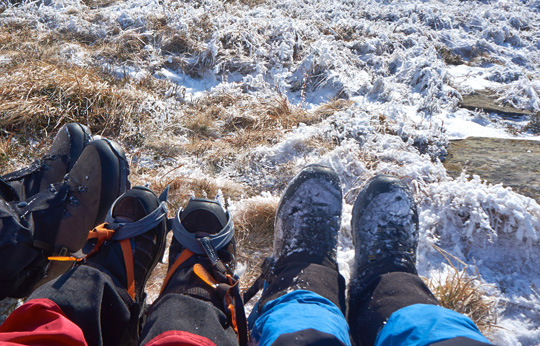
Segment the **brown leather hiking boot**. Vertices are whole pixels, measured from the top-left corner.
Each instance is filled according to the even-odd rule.
[[[87,238],[89,230],[103,221],[109,208],[116,198],[129,188],[129,167],[123,151],[119,145],[109,140],[97,140],[87,145],[77,162],[63,181],[52,185],[23,202],[13,202],[11,208],[18,217],[17,224],[9,223],[2,230],[4,235],[12,233],[18,243],[0,241],[0,271],[4,274],[0,282],[0,295],[18,298],[23,297],[42,284],[60,275],[71,266],[72,262],[55,261],[50,263],[48,258],[52,256],[67,256],[75,253],[81,249]],[[9,219],[1,220],[3,225]]]
[[[40,159],[35,161],[29,166],[15,172],[9,173],[0,178],[12,186],[16,193],[14,200],[24,201],[53,184],[62,181],[64,176],[71,170],[82,153],[84,149],[92,140],[91,132],[86,126],[76,123],[71,123],[65,125],[58,131],[48,152]]]

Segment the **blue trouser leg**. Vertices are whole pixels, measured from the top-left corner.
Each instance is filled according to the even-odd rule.
[[[357,345],[369,346],[416,345],[453,346],[464,345],[471,346],[480,344],[484,345],[489,342],[478,330],[472,321],[467,317],[456,312],[440,307],[438,302],[421,278],[417,274],[404,272],[390,272],[373,277],[365,284],[365,289],[356,296],[349,298],[349,305],[348,318],[352,338]]]
[[[266,346],[280,344],[286,344],[293,340],[297,342],[299,338],[308,339],[312,342],[316,341],[326,345],[350,345],[348,325],[342,312],[337,306],[327,299],[315,293],[304,290],[295,290],[265,304],[260,314],[253,323],[252,332],[252,338],[259,342],[259,346]]]
[[[261,298],[255,307],[249,319],[252,335],[252,339],[262,345],[340,345],[350,345],[348,326],[344,315],[346,310],[345,303],[345,281],[338,271],[337,264],[331,262],[317,263],[309,262],[305,255],[293,254],[283,261],[276,265],[271,274],[266,278],[267,282]]]
[[[485,343],[490,343],[480,332],[471,319],[454,311],[436,305],[420,304],[415,304],[398,310],[391,315],[386,324],[378,335],[375,344],[376,346],[429,345],[442,341],[459,337],[463,337]]]

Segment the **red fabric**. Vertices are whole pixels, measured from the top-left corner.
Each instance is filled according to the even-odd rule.
[[[48,299],[34,299],[25,303],[13,312],[0,327],[0,344],[8,346],[20,345],[45,346],[88,346],[86,342],[82,331],[76,324],[69,320],[57,304]]]
[[[207,338],[187,332],[183,331],[176,331],[174,330],[165,332],[157,336],[144,345],[147,346],[216,346],[216,344],[211,341]]]

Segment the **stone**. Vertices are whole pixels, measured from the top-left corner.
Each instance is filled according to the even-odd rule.
[[[540,203],[540,141],[474,137],[470,137],[462,140],[451,140],[448,149],[448,155],[443,163],[449,175],[455,178],[461,174],[462,170],[471,175],[475,174],[492,184],[502,183],[505,187],[511,187],[514,191],[531,198]]]
[[[501,104],[495,100],[493,95],[485,91],[484,91],[462,96],[462,100],[459,104],[460,107],[472,110],[478,110],[480,109],[488,113],[495,113],[500,114],[504,116],[511,117],[520,117],[532,114],[528,111],[519,109],[506,105]]]

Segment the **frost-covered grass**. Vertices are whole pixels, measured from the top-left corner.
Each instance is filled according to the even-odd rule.
[[[28,1],[0,2],[0,167],[3,172],[22,166],[42,154],[55,131],[65,122],[77,120],[90,125],[94,132],[113,136],[125,146],[132,163],[132,181],[159,190],[170,184],[172,208],[180,208],[191,194],[213,196],[221,190],[242,231],[240,263],[248,281],[254,275],[253,264],[271,251],[271,237],[267,231],[272,208],[286,184],[305,164],[317,162],[332,166],[342,179],[346,202],[339,242],[339,265],[347,280],[354,256],[350,231],[350,206],[363,182],[379,172],[401,176],[412,186],[421,216],[418,270],[429,279],[445,281],[454,272],[433,244],[468,264],[469,275],[478,275],[488,294],[497,300],[498,326],[489,337],[498,344],[540,344],[540,307],[538,258],[539,254],[540,205],[499,185],[493,186],[475,177],[450,179],[439,160],[445,156],[448,139],[474,135],[501,137],[533,137],[536,118],[506,119],[457,107],[462,95],[478,90],[488,91],[501,102],[536,113],[540,111],[540,2],[536,0],[436,1],[339,1],[243,0],[239,1],[73,0]],[[150,297],[155,297],[164,265],[151,285]]]

